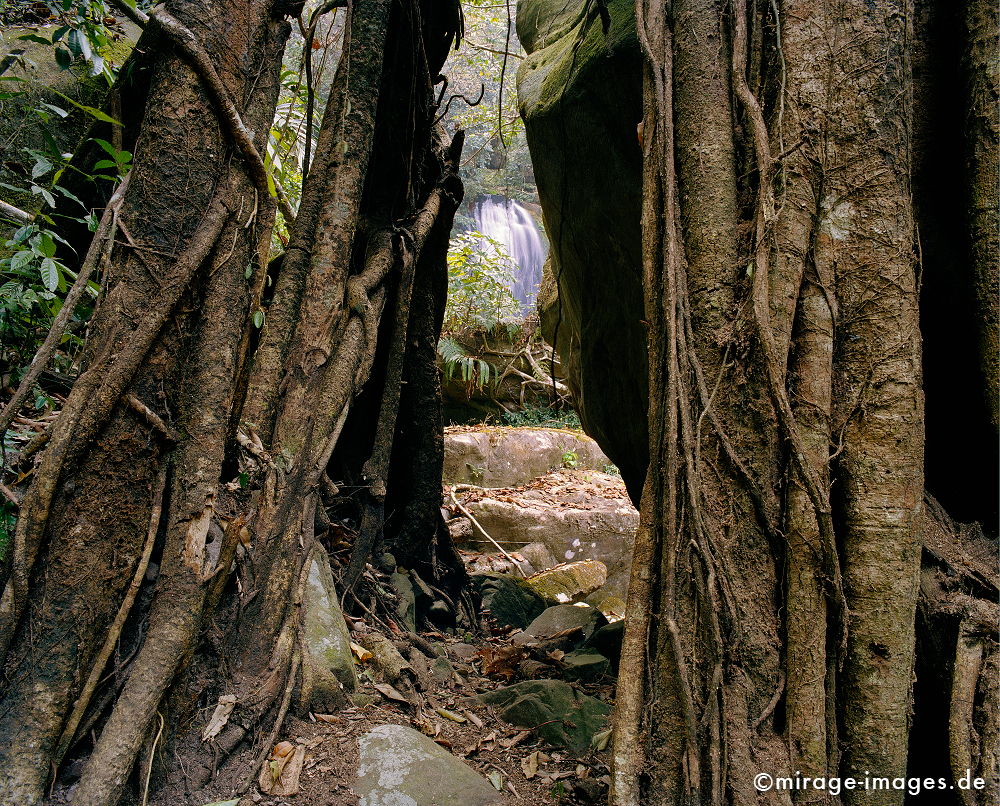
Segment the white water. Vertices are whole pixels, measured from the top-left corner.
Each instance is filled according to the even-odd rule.
[[[527,314],[534,306],[542,276],[542,268],[546,255],[546,247],[530,213],[516,201],[500,196],[484,196],[476,203],[474,214],[477,230],[504,245],[517,267],[511,291],[521,304],[522,313]]]

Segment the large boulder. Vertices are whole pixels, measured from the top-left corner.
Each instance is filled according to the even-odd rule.
[[[605,728],[611,709],[609,705],[597,699],[583,694],[568,683],[558,680],[536,680],[523,682],[480,695],[480,700],[497,708],[500,717],[511,724],[535,730],[539,737],[551,744],[566,747],[577,752],[584,752],[589,748],[594,735]]]
[[[502,795],[474,770],[429,738],[408,727],[397,725],[380,725],[359,739],[360,760],[357,777],[353,789],[360,797],[359,806],[486,806],[503,802]]]
[[[639,499],[648,459],[646,412],[646,342],[641,285],[641,150],[636,128],[642,117],[641,54],[635,31],[634,4],[631,0],[607,0],[611,23],[605,34],[595,5],[585,0],[518,0],[517,33],[527,55],[517,71],[517,92],[551,250],[551,261],[540,297],[543,335],[559,351],[584,427],[618,466],[634,501]]]
[[[566,465],[576,468],[603,471],[612,463],[594,440],[582,433],[555,428],[483,428],[473,429],[456,427],[446,429],[443,480],[447,483],[464,483],[493,488],[518,486]]]
[[[638,525],[638,513],[632,505],[620,478],[601,473],[572,470],[550,474],[527,485],[493,491],[472,491],[466,494],[464,504],[475,516],[483,529],[509,551],[519,551],[522,546],[541,542],[561,561],[600,560],[607,568],[607,580],[601,590],[622,600],[626,598],[635,533]],[[474,529],[475,537],[465,546],[485,551],[494,551],[493,546],[479,530]]]
[[[545,600],[521,579],[507,574],[488,573],[470,575],[480,595],[483,610],[488,612],[500,624],[524,629],[547,608]]]

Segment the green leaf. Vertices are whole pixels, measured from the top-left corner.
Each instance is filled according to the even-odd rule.
[[[15,254],[11,259],[11,270],[16,271],[22,269],[30,263],[34,257],[34,253],[29,250],[24,250]]]
[[[40,273],[43,283],[48,290],[54,292],[59,286],[61,277],[57,263],[52,258],[46,258],[41,262]]]
[[[259,329],[263,326],[265,319],[265,315],[263,309],[257,309],[253,315],[253,324],[255,328]]]
[[[54,167],[50,161],[43,157],[38,157],[32,169],[32,179],[36,179],[50,172]]]
[[[61,47],[57,47],[55,51],[55,58],[59,67],[64,70],[70,68],[73,62],[73,56],[69,51]]]
[[[93,168],[96,170],[107,168],[116,168],[118,164],[114,160],[101,160],[94,164]]]
[[[40,235],[40,240],[38,248],[44,257],[49,258],[55,257],[56,249],[56,245],[51,235],[47,232],[42,232]]]

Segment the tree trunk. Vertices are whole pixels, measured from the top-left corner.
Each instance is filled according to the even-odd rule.
[[[8,683],[0,690],[5,771],[0,801],[39,804],[62,760],[95,725],[99,730],[73,802],[115,805],[128,785],[138,754],[167,718],[166,743],[182,743],[175,721],[186,702],[181,671],[214,669],[215,656],[197,654],[198,638],[212,621],[228,634],[240,700],[224,750],[232,750],[265,715],[276,711],[279,729],[292,690],[300,707],[309,708],[309,685],[299,652],[300,581],[320,547],[314,530],[326,468],[356,397],[375,368],[393,364],[391,344],[402,361],[396,374],[411,375],[424,361],[404,349],[410,312],[401,278],[409,273],[435,310],[443,304],[443,287],[426,279],[443,271],[441,232],[447,232],[462,189],[454,173],[462,138],[448,154],[434,131],[433,83],[456,33],[458,17],[410,0],[366,0],[352,5],[343,52],[297,220],[268,307],[263,338],[253,336],[253,313],[262,309],[275,204],[254,164],[264,148],[278,92],[278,68],[288,29],[286,3],[198,4],[177,0],[150,14],[145,37],[160,51],[127,191],[118,218],[122,235],[111,254],[103,302],[92,323],[82,374],[52,432],[20,511],[11,577],[0,601],[0,624]],[[112,666],[113,689],[94,692],[118,635],[132,660],[126,667]],[[361,451],[340,457],[358,473],[372,448],[378,420],[369,416],[357,424],[370,435]],[[389,338],[381,320],[388,300],[397,301],[404,330]],[[440,486],[440,459],[431,445],[421,469]],[[418,532],[412,561],[428,562],[431,539]],[[422,348],[441,321],[436,316],[419,327]],[[234,561],[251,588],[227,584]],[[407,499],[427,507],[426,489]],[[256,133],[250,146],[239,131]]]
[[[817,776],[907,775],[923,485],[923,419],[916,240],[911,201],[912,6],[907,2],[805,2],[719,4],[686,0],[666,12],[659,5],[638,2],[638,36],[646,56],[643,241],[646,311],[650,334],[650,465],[642,502],[617,703],[612,804],[768,803],[902,804],[900,789],[833,791],[812,785],[795,791],[755,791],[754,774]]]

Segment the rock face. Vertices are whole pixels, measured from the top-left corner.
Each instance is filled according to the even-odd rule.
[[[635,31],[634,4],[631,0],[607,0],[611,23],[606,35],[588,0],[518,0],[517,33],[527,53],[517,72],[518,97],[553,258],[539,299],[544,337],[558,349],[584,426],[620,469],[634,501],[638,501],[647,463],[646,386],[646,336],[642,322],[640,202],[641,190],[641,151],[636,128],[642,116],[641,55]]]
[[[484,487],[499,488],[518,486],[567,464],[575,468],[603,471],[611,462],[593,439],[583,434],[565,430],[541,428],[490,428],[479,430],[445,429],[444,483],[466,483]]]
[[[537,680],[523,682],[480,695],[480,700],[497,707],[500,717],[514,725],[535,729],[540,738],[554,745],[563,746],[582,753],[589,747],[593,736],[604,728],[611,712],[610,706],[601,701],[583,694],[564,681],[556,680]]]
[[[306,653],[303,662],[311,677],[312,690],[310,700],[315,708],[339,708],[345,703],[344,691],[353,692],[358,685],[347,627],[339,603],[329,561],[325,553],[315,552],[303,594],[303,624]]]
[[[397,725],[383,725],[375,728],[359,740],[360,758],[357,781],[353,788],[360,797],[359,806],[486,806],[503,802],[502,796],[480,775],[431,739],[408,727]]]
[[[494,494],[468,494],[464,503],[488,533],[509,551],[519,551],[521,547],[533,543],[543,543],[558,561],[600,560],[607,568],[607,581],[601,590],[624,601],[627,590],[635,532],[638,525],[638,513],[631,504],[620,479],[603,473],[574,470],[551,474],[522,487],[501,489]],[[492,545],[477,531],[478,538],[470,546],[485,551],[492,551]]]

